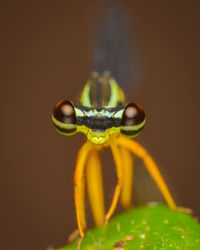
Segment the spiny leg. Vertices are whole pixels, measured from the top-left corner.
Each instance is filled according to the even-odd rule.
[[[120,147],[122,162],[124,170],[124,174],[122,188],[120,198],[122,199],[120,199],[122,206],[126,209],[128,209],[133,206],[131,200],[132,196],[133,178],[134,167],[133,162],[133,156],[130,151],[123,147]]]
[[[110,139],[110,141],[109,141],[112,152],[116,167],[117,177],[117,182],[114,193],[112,201],[109,209],[105,217],[105,224],[106,226],[115,209],[118,201],[121,190],[123,179],[124,170],[123,167],[120,150],[119,149],[115,142]]]
[[[99,226],[104,224],[105,209],[104,206],[104,198],[103,185],[102,178],[101,163],[98,150],[95,147],[90,153],[87,160],[86,165],[86,175],[88,194],[92,212],[94,218],[95,224]]]
[[[74,176],[74,195],[76,211],[77,221],[79,232],[82,239],[84,236],[84,232],[83,232],[86,227],[85,212],[85,199],[84,194],[85,196],[85,190],[84,171],[86,160],[88,156],[89,153],[93,147],[92,143],[88,141],[80,148],[80,149],[78,153],[77,158],[76,166]]]
[[[142,159],[148,171],[156,183],[164,197],[170,207],[175,210],[176,209],[176,205],[166,184],[160,172],[156,163],[155,162],[145,149],[138,143],[137,142],[125,137],[121,136],[120,135],[117,139],[116,143],[119,145],[128,149],[133,153]]]

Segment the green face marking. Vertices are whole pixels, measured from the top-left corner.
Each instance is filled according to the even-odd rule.
[[[102,77],[91,78],[86,84],[82,93],[79,106],[68,101],[60,101],[53,110],[52,119],[57,131],[62,134],[67,136],[72,135],[78,132],[81,132],[85,134],[89,140],[95,144],[102,144],[106,142],[112,134],[120,133],[131,138],[137,136],[142,130],[145,124],[145,115],[143,109],[138,105],[134,103],[130,103],[124,106],[124,94],[116,82],[112,77],[100,76]]]

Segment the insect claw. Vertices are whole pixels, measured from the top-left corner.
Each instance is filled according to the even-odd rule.
[[[193,210],[189,208],[179,206],[175,209],[178,211],[184,212],[189,214],[193,214]]]
[[[82,241],[84,237],[85,236],[81,237],[80,238],[78,244],[77,250],[80,250],[80,248]]]

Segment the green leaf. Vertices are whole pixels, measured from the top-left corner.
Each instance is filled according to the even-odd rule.
[[[170,249],[193,250],[200,249],[200,226],[196,220],[190,215],[185,212],[173,211],[165,205],[152,204],[146,206],[140,207],[123,213],[110,220],[107,227],[99,228],[95,228],[87,232],[81,244],[81,249],[88,250],[92,250],[127,249],[127,250],[131,249],[166,250]],[[58,250],[77,250],[78,238],[73,244],[57,249]]]

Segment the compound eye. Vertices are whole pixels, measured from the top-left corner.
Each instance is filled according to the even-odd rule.
[[[53,115],[52,116],[53,122],[58,131],[62,133],[63,134],[69,135],[75,132],[76,131],[76,127],[77,121],[75,112],[74,107],[70,101],[64,100],[65,101],[60,101],[56,106],[53,111]]]
[[[133,103],[129,103],[125,108],[122,118],[121,123],[122,126],[132,126],[137,125],[144,121],[145,117],[145,114],[143,110],[140,105]]]
[[[124,110],[121,122],[121,133],[130,137],[134,137],[140,133],[144,126],[145,122],[145,114],[141,106],[135,103],[129,103],[125,108],[125,110]]]
[[[76,124],[76,118],[74,108],[70,101],[64,100],[66,101],[62,101],[57,104],[53,111],[53,114],[56,120],[58,120],[60,122],[68,124]]]

